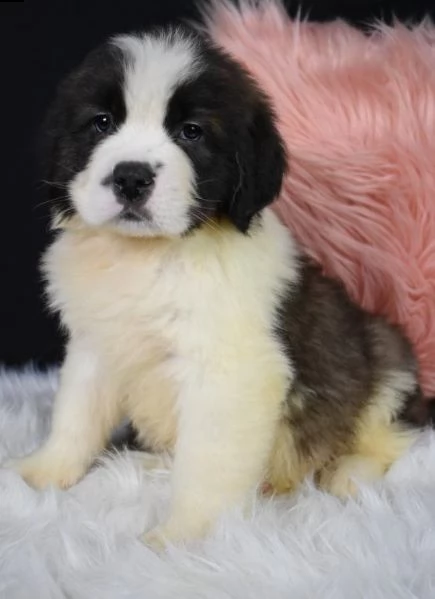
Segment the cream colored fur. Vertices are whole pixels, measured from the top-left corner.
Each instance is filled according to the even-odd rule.
[[[158,450],[174,452],[173,499],[168,522],[151,540],[188,538],[202,534],[225,508],[244,501],[262,480],[292,373],[288,361],[272,333],[275,309],[285,288],[298,277],[297,255],[289,233],[268,209],[249,235],[241,235],[230,225],[210,223],[186,238],[158,239],[129,238],[109,231],[88,229],[73,221],[49,250],[44,261],[52,305],[59,310],[71,334],[50,436],[42,450],[18,464],[19,471],[35,486],[56,485],[67,486],[80,479],[103,446],[112,428],[124,415],[131,418],[145,440]]]

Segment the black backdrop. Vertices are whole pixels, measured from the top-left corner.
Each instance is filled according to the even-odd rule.
[[[0,364],[17,365],[30,361],[43,365],[60,359],[62,342],[56,321],[44,312],[37,266],[39,257],[48,240],[46,206],[41,205],[43,196],[36,169],[35,143],[37,130],[58,79],[80,60],[86,52],[110,34],[195,16],[194,2],[190,0],[86,0],[41,1],[29,0],[25,2],[0,2],[0,119],[1,142],[0,183]],[[435,0],[303,0],[286,4],[293,15],[299,6],[310,11],[310,19],[321,20],[343,17],[359,25],[375,17],[390,20],[393,13],[401,19],[417,20],[430,13],[435,17]]]

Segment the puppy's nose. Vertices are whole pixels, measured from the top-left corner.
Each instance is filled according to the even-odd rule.
[[[141,202],[147,199],[154,184],[155,177],[155,173],[148,163],[137,162],[120,162],[115,168],[113,174],[113,185],[116,197],[120,203],[125,204],[136,203]]]

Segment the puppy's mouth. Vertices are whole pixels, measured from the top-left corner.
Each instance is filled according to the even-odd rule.
[[[118,218],[121,220],[131,222],[141,222],[148,221],[148,222],[152,220],[151,216],[149,212],[146,208],[141,209],[141,210],[129,207],[130,208],[124,208],[120,214]]]

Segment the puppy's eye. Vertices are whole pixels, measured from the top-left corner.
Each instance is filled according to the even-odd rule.
[[[202,136],[203,132],[200,126],[196,124],[192,123],[186,123],[181,130],[180,134],[180,138],[188,141],[195,141],[199,140]]]
[[[102,113],[97,115],[93,119],[93,125],[95,129],[98,133],[107,133],[112,129],[113,125],[113,121],[111,115],[106,113]]]

